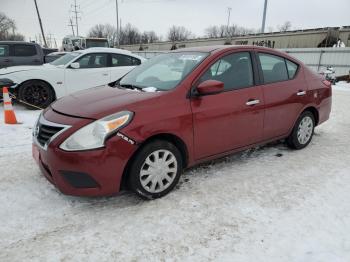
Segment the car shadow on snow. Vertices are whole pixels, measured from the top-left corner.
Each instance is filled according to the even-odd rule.
[[[186,184],[191,185],[196,185],[196,180],[197,180],[204,175],[205,179],[210,179],[211,175],[209,175],[211,170],[215,169],[219,170],[228,166],[226,164],[238,165],[245,164],[250,161],[264,157],[271,159],[282,158],[295,151],[286,146],[283,140],[280,141],[272,142],[265,145],[256,147],[232,154],[221,158],[206,162],[186,169],[180,179],[178,185],[174,188],[173,193],[184,187],[187,187]],[[119,194],[107,197],[86,197],[64,196],[65,198],[69,200],[69,204],[74,207],[77,206],[84,209],[93,207],[94,209],[99,208],[103,209],[108,208],[121,209],[136,206],[147,205],[152,202],[157,201],[177,201],[175,197],[171,197],[172,192],[163,198],[151,201],[145,201],[130,191],[124,190],[119,193]],[[319,136],[321,135],[315,132],[315,136]]]

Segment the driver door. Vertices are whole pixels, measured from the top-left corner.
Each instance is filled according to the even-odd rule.
[[[110,83],[110,67],[108,67],[108,53],[91,53],[85,55],[81,57],[77,60],[75,62],[79,63],[80,67],[81,68],[75,69],[68,66],[65,70],[65,85],[67,94],[75,92],[81,90],[93,87],[104,85]]]
[[[262,91],[260,87],[254,85],[254,77],[252,65],[251,56],[249,52],[235,52],[222,57],[209,67],[209,68],[200,78],[196,85],[207,80],[216,80],[224,83],[224,91],[218,94],[195,97],[191,98],[191,106],[193,115],[194,135],[195,159],[198,160],[250,145],[262,140],[263,130],[264,108],[264,101]]]

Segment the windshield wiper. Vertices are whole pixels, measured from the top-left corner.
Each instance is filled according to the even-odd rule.
[[[143,87],[135,86],[137,85],[127,84],[119,84],[118,82],[117,86],[127,89],[138,90],[143,91]]]

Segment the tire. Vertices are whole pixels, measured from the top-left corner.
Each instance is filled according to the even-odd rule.
[[[139,196],[145,199],[154,199],[159,198],[167,194],[175,187],[179,180],[183,167],[183,162],[181,154],[177,147],[167,141],[159,140],[155,140],[141,148],[132,161],[128,174],[128,187]]]
[[[38,80],[30,80],[21,85],[19,89],[18,95],[20,100],[24,101],[23,103],[27,108],[32,109],[45,108],[51,104],[54,100],[55,97],[53,89],[46,83],[42,81]],[[35,106],[30,106],[30,105],[34,105]]]
[[[305,148],[311,141],[314,133],[315,123],[315,118],[313,114],[309,111],[304,111],[300,116],[297,121],[294,127],[292,132],[286,141],[288,146],[291,148],[299,150]]]

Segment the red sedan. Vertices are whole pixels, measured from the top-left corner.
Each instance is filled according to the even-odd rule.
[[[87,196],[98,196],[115,194],[124,186],[145,198],[157,198],[163,196],[173,189],[177,183],[183,169],[203,162],[275,140],[285,139],[288,146],[295,149],[302,149],[310,143],[315,127],[328,119],[331,111],[331,84],[298,61],[284,53],[275,50],[253,46],[212,46],[206,47],[183,49],[160,55],[139,66],[111,86],[95,88],[76,93],[58,100],[45,110],[38,119],[33,136],[33,154],[46,178],[65,194]]]

